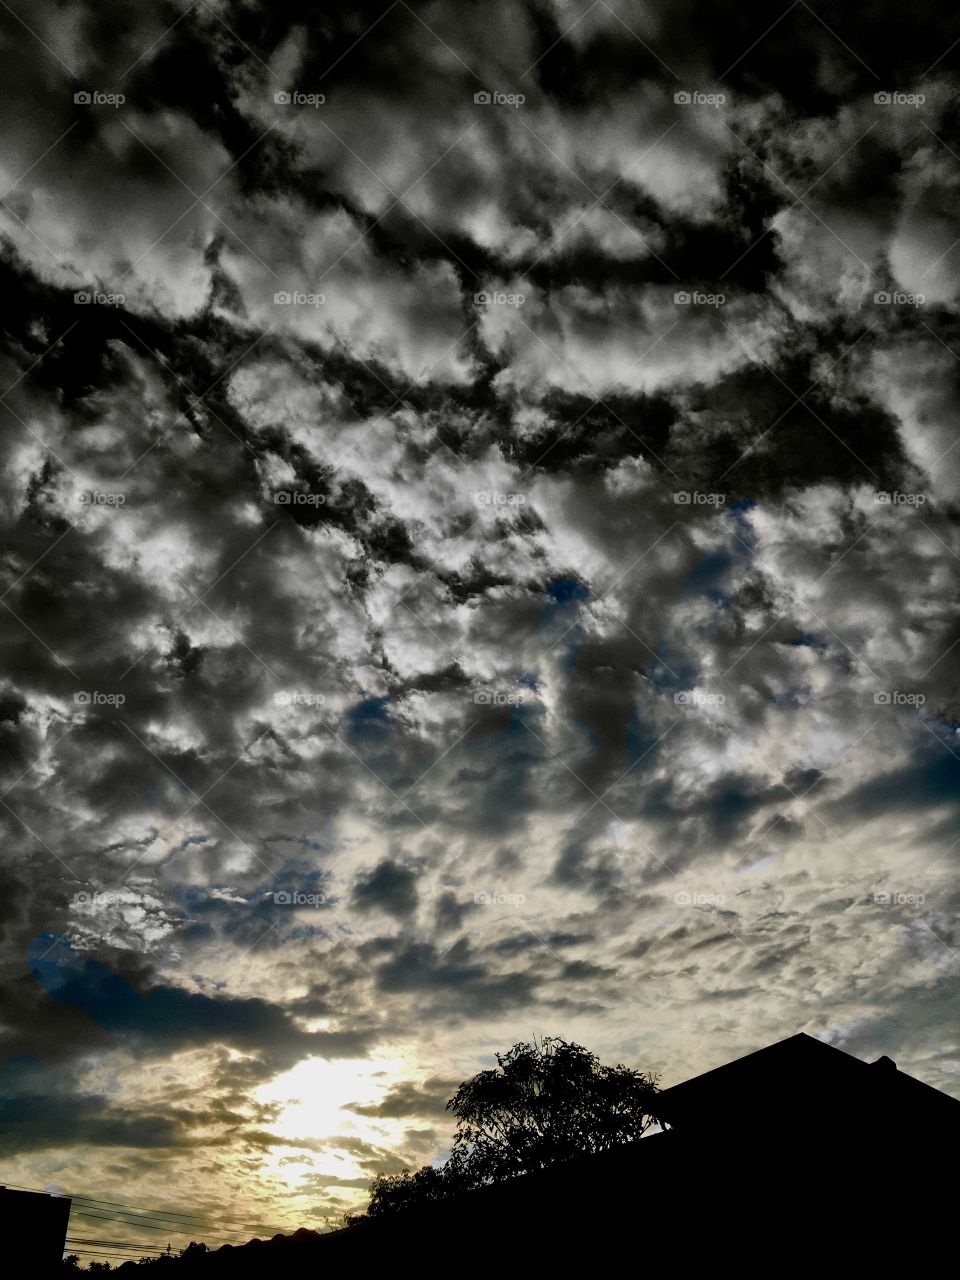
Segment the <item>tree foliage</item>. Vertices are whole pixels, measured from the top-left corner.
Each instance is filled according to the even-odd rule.
[[[405,1170],[395,1175],[378,1175],[371,1186],[371,1198],[367,1216],[378,1218],[393,1215],[414,1205],[427,1203],[444,1198],[450,1194],[450,1185],[442,1170],[429,1166],[424,1166],[414,1173]]]
[[[596,1056],[580,1045],[549,1036],[540,1042],[520,1043],[503,1055],[497,1055],[498,1068],[483,1071],[461,1085],[446,1107],[456,1116],[458,1124],[452,1157],[473,1186],[529,1172],[584,1154],[593,1153],[640,1137],[653,1122],[657,1079],[621,1065],[604,1067]]]
[[[482,1071],[461,1085],[446,1107],[458,1120],[451,1156],[440,1170],[426,1165],[416,1172],[377,1177],[372,1186],[368,1217],[384,1217],[470,1189],[538,1170],[583,1154],[594,1153],[640,1137],[656,1119],[657,1078],[621,1065],[605,1066],[583,1046],[553,1036],[517,1045],[497,1057],[497,1068]]]

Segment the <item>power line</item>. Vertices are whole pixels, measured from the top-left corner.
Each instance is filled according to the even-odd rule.
[[[108,1220],[124,1221],[132,1225],[138,1224],[151,1225],[151,1229],[169,1230],[177,1234],[204,1227],[203,1223],[184,1223],[166,1222],[147,1214],[130,1215],[119,1212],[101,1209],[84,1204],[73,1210],[73,1214],[81,1216],[91,1216],[102,1217]],[[226,1228],[219,1231],[225,1234],[246,1235],[242,1231]]]
[[[63,1192],[55,1194],[67,1197],[76,1202],[95,1207],[108,1206],[132,1213],[141,1212],[150,1218],[161,1219],[169,1218],[189,1221],[201,1226],[205,1225],[219,1229],[235,1227],[237,1232],[250,1231],[257,1232],[261,1231],[272,1234],[282,1233],[279,1228],[265,1228],[262,1224],[255,1226],[234,1220],[220,1219],[215,1222],[192,1214],[161,1209],[155,1210],[146,1207],[114,1202]],[[28,1187],[7,1183],[10,1189],[37,1192],[41,1194],[50,1194],[42,1189]],[[287,1227],[282,1230],[290,1231],[295,1228]]]
[[[119,1202],[112,1202],[79,1195],[69,1196],[69,1193],[56,1193],[70,1198],[75,1201],[96,1206],[104,1205],[130,1212],[141,1211],[150,1217],[161,1218],[167,1217],[190,1221],[205,1225],[233,1225],[243,1230],[264,1230],[262,1224],[255,1226],[245,1223],[240,1223],[235,1220],[220,1219],[215,1224],[212,1220],[204,1219],[197,1215],[182,1212],[159,1209],[155,1210],[142,1206],[130,1205]],[[18,1190],[37,1191],[40,1189],[25,1187],[17,1187],[10,1183],[6,1185]]]
[[[159,1248],[156,1242],[141,1246],[125,1241],[120,1241],[87,1237],[78,1237],[67,1235],[66,1243],[89,1244],[105,1247],[121,1247],[127,1250],[134,1248],[142,1247],[151,1251],[155,1251]]]
[[[155,1258],[167,1256],[166,1251],[134,1244],[125,1246],[98,1244],[94,1242],[90,1247],[90,1251],[95,1252],[106,1258],[133,1253],[139,1256]],[[87,1251],[87,1247],[78,1245],[74,1242],[67,1242],[65,1248],[67,1252]]]
[[[215,1222],[197,1216],[176,1211],[147,1209],[143,1206],[125,1205],[119,1202],[112,1202],[100,1200],[91,1197],[73,1196],[74,1200],[96,1206],[107,1206],[120,1209],[127,1212],[142,1212],[153,1218],[166,1218],[186,1220],[204,1225],[209,1225],[218,1227],[227,1226],[234,1226],[239,1230],[257,1231],[270,1229],[264,1228],[262,1223],[256,1226],[245,1223],[239,1223],[234,1220],[220,1219]]]
[[[127,1255],[119,1253],[108,1254],[109,1262],[119,1262],[132,1261],[144,1257],[152,1257],[156,1255],[142,1253],[134,1249]],[[76,1248],[70,1248],[68,1252],[77,1255],[89,1256],[104,1261],[104,1255],[102,1251],[96,1249]]]
[[[109,1244],[85,1239],[81,1242],[69,1239],[65,1243],[66,1252],[79,1251],[87,1251],[88,1246],[97,1252],[104,1253],[121,1252],[155,1256],[162,1256],[166,1255],[166,1250],[160,1249],[155,1245],[144,1245],[135,1243],[127,1244]]]
[[[66,1239],[68,1243],[71,1241],[78,1244],[92,1244],[108,1246],[113,1245],[121,1246],[125,1248],[136,1246],[127,1240],[114,1240],[103,1238],[67,1235]],[[144,1246],[152,1250],[159,1248],[158,1242],[152,1242]]]
[[[157,1222],[149,1220],[144,1217],[127,1218],[116,1215],[88,1209],[72,1210],[72,1216],[90,1219],[95,1222],[111,1222],[122,1225],[163,1232],[169,1235],[202,1235],[207,1239],[222,1243],[236,1243],[238,1237],[245,1241],[250,1238],[246,1233],[236,1232],[231,1236],[208,1232],[189,1226],[176,1226],[170,1223]]]

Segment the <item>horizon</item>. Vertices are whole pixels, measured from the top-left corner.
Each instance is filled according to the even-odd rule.
[[[332,14],[283,0],[11,3],[0,8],[5,136],[0,148],[0,267],[3,289],[0,857],[0,1182],[282,1229],[319,1228],[365,1206],[373,1176],[443,1161],[454,1131],[444,1104],[459,1084],[529,1037],[558,1035],[671,1085],[801,1031],[867,1062],[888,1055],[903,1072],[960,1098],[960,835],[960,412],[956,401],[960,358],[960,43],[933,5],[835,15],[802,0],[781,7],[558,0],[361,0]],[[124,1223],[92,1212],[81,1235],[105,1240]]]

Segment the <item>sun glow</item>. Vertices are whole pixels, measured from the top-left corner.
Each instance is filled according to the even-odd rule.
[[[402,1141],[408,1122],[361,1114],[357,1108],[369,1109],[376,1106],[393,1086],[409,1077],[410,1065],[400,1057],[375,1061],[356,1059],[327,1060],[320,1058],[308,1059],[256,1090],[258,1102],[278,1105],[279,1114],[266,1128],[279,1142],[266,1162],[267,1171],[275,1173],[292,1183],[316,1175],[347,1179],[370,1178],[353,1153],[354,1143],[391,1148]],[[291,1147],[283,1147],[283,1139],[291,1140]]]

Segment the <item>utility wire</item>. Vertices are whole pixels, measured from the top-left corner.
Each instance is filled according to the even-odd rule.
[[[109,1223],[163,1232],[169,1235],[179,1236],[200,1235],[215,1242],[236,1244],[238,1239],[245,1242],[250,1238],[246,1233],[238,1232],[231,1236],[208,1232],[191,1226],[175,1226],[170,1223],[159,1223],[142,1218],[131,1219],[98,1211],[79,1209],[72,1211],[72,1216],[89,1219],[96,1223]]]
[[[126,1240],[120,1240],[102,1239],[97,1237],[75,1236],[67,1235],[66,1243],[89,1244],[101,1246],[113,1246],[122,1247],[126,1249],[138,1247],[137,1243]],[[142,1246],[151,1250],[160,1248],[158,1242],[154,1241]]]
[[[241,1231],[262,1231],[277,1234],[281,1229],[265,1228],[262,1224],[255,1226],[234,1220],[221,1219],[214,1221],[191,1214],[161,1209],[155,1210],[140,1206],[107,1201],[80,1195],[71,1196],[67,1193],[57,1193],[78,1202],[95,1206],[103,1205],[131,1212],[142,1211],[150,1218],[175,1218],[213,1227],[220,1229],[232,1226]],[[41,1194],[50,1194],[41,1189],[6,1183],[11,1189],[37,1192]],[[295,1228],[286,1227],[285,1231],[291,1231]]]
[[[101,1201],[90,1197],[74,1196],[74,1200],[97,1207],[104,1206],[131,1213],[141,1212],[152,1218],[167,1218],[219,1227],[233,1226],[242,1231],[263,1231],[271,1229],[264,1227],[262,1223],[256,1226],[245,1223],[238,1223],[233,1220],[222,1219],[215,1221],[177,1211],[147,1209],[143,1206],[124,1205],[118,1202]]]
[[[126,1214],[122,1211],[113,1211],[97,1208],[84,1204],[72,1210],[72,1214],[86,1216],[97,1216],[112,1220],[123,1221],[133,1224],[141,1223],[154,1225],[159,1229],[168,1229],[176,1233],[202,1228],[206,1225],[202,1223],[183,1223],[167,1222],[145,1213],[136,1215]],[[245,1232],[235,1229],[213,1228],[219,1233],[247,1236]]]
[[[98,1245],[87,1247],[83,1247],[68,1243],[65,1247],[66,1253],[79,1252],[93,1252],[106,1259],[111,1259],[132,1254],[142,1257],[157,1258],[167,1256],[166,1252],[135,1245],[122,1247]],[[172,1253],[171,1257],[178,1256]]]
[[[127,1261],[134,1261],[142,1257],[148,1257],[152,1259],[155,1255],[146,1254],[133,1250],[127,1255],[118,1253],[110,1255],[105,1259],[102,1251],[94,1249],[72,1248],[67,1252],[71,1254],[89,1256],[101,1260],[108,1260],[112,1263],[121,1263]]]

